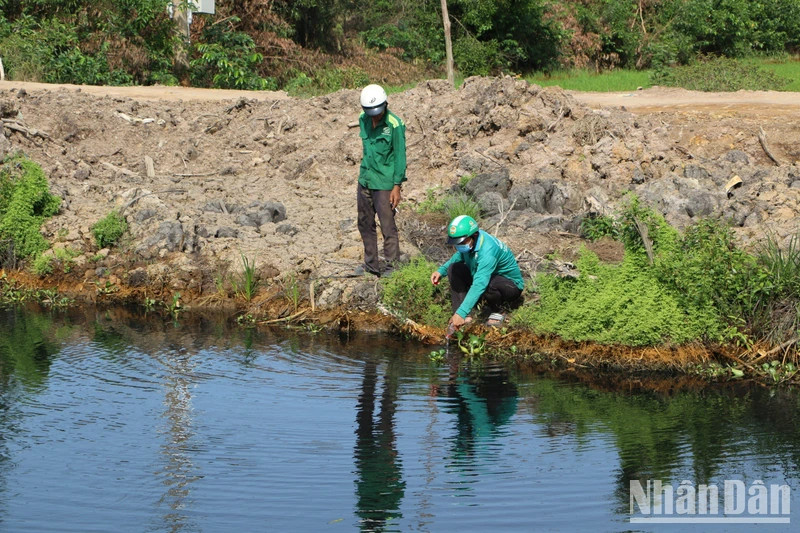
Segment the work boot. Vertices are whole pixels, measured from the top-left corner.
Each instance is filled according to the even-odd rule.
[[[381,272],[370,269],[366,264],[362,264],[355,269],[353,273],[356,276],[362,276],[368,273],[373,275],[377,277],[381,276]]]

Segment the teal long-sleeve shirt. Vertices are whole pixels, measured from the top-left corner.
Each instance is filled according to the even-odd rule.
[[[493,275],[501,275],[511,280],[521,291],[524,287],[524,281],[514,255],[507,245],[492,235],[480,230],[477,242],[472,251],[465,253],[455,252],[453,256],[437,270],[441,276],[446,276],[450,265],[457,262],[463,262],[468,266],[473,278],[473,282],[462,303],[455,313],[465,319],[485,291]]]
[[[406,180],[406,158],[405,125],[401,119],[387,109],[376,127],[372,127],[372,118],[362,112],[359,120],[363,151],[358,182],[363,188],[382,190],[391,190],[395,185],[399,185]]]

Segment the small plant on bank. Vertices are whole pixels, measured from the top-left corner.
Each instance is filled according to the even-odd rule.
[[[434,187],[426,190],[426,195],[425,199],[417,204],[416,209],[417,213],[434,213],[443,212],[443,198],[439,198],[437,194],[438,187]]]
[[[388,276],[382,277],[380,282],[383,289],[381,300],[389,308],[403,317],[428,325],[443,328],[451,316],[447,281],[444,277],[438,286],[432,285],[430,281],[431,274],[438,266],[421,256],[417,256],[408,263]]]
[[[126,220],[120,215],[118,211],[114,210],[94,224],[91,229],[96,241],[98,248],[105,248],[116,244],[128,228]]]
[[[181,296],[182,296],[180,292],[173,293],[171,302],[168,306],[168,309],[174,320],[177,320],[179,316],[183,309],[183,306],[181,300]]]
[[[70,273],[75,263],[74,258],[81,254],[79,251],[69,248],[56,248],[54,251],[54,257],[60,264],[61,268],[65,274]]]
[[[250,302],[257,292],[259,283],[256,267],[256,263],[255,259],[249,260],[242,252],[241,256],[242,266],[242,271],[238,276],[231,279],[231,283],[236,294],[242,296],[246,301]],[[222,287],[220,283],[218,290]]]
[[[34,274],[40,277],[46,276],[52,273],[53,269],[52,263],[53,261],[53,256],[42,254],[41,253],[34,261],[31,269]]]
[[[293,312],[297,312],[301,298],[301,294],[299,282],[295,274],[291,273],[283,279],[283,291],[284,293],[291,303],[293,307]]]
[[[107,279],[104,283],[96,282],[96,289],[98,294],[105,295],[112,294],[118,291],[119,287]]]

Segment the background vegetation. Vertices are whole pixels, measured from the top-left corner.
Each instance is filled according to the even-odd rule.
[[[284,88],[296,94],[312,94],[377,82],[396,86],[441,73],[445,56],[440,0],[423,0],[409,4],[401,0],[217,0],[215,15],[194,14],[189,41],[179,35],[167,9],[173,0],[0,0],[0,54],[10,79],[97,84],[182,84],[206,87],[254,89]],[[449,0],[455,63],[461,76],[507,73],[556,73],[568,68],[596,72],[612,69],[653,69],[662,84],[674,77],[667,72],[672,66],[690,64],[699,56],[742,58],[796,53],[800,47],[800,3],[793,0],[504,0]]]

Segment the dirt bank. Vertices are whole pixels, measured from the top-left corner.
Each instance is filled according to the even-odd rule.
[[[300,312],[349,327],[353,316],[372,317],[379,289],[374,279],[349,277],[363,255],[356,225],[355,185],[361,154],[357,128],[358,91],[343,91],[308,100],[290,98],[280,91],[259,93],[162,87],[85,87],[5,82],[0,83],[4,125],[0,151],[22,150],[45,169],[55,193],[63,198],[62,211],[42,228],[53,246],[73,249],[77,255],[69,273],[58,271],[45,279],[17,272],[20,283],[58,288],[84,299],[157,299],[168,303],[179,291],[183,306],[228,306],[269,320],[286,320]],[[582,243],[575,232],[581,219],[589,213],[612,212],[627,191],[634,191],[680,227],[706,215],[731,219],[744,244],[759,240],[767,230],[783,240],[798,232],[800,203],[800,99],[797,94],[749,92],[710,94],[658,88],[619,94],[572,93],[530,85],[522,80],[470,78],[456,91],[437,79],[390,97],[390,108],[406,121],[409,167],[400,217],[402,251],[410,255],[423,253],[437,261],[449,252],[441,244],[442,219],[419,216],[413,209],[431,190],[445,191],[468,176],[470,190],[485,208],[484,226],[500,235],[515,250],[526,274],[533,275],[549,253],[567,257]],[[122,243],[109,250],[97,250],[89,227],[113,209],[122,209],[131,229]],[[243,258],[254,261],[266,287],[248,304],[236,298],[234,280],[243,270]],[[735,175],[744,183],[734,191],[724,187]]]

